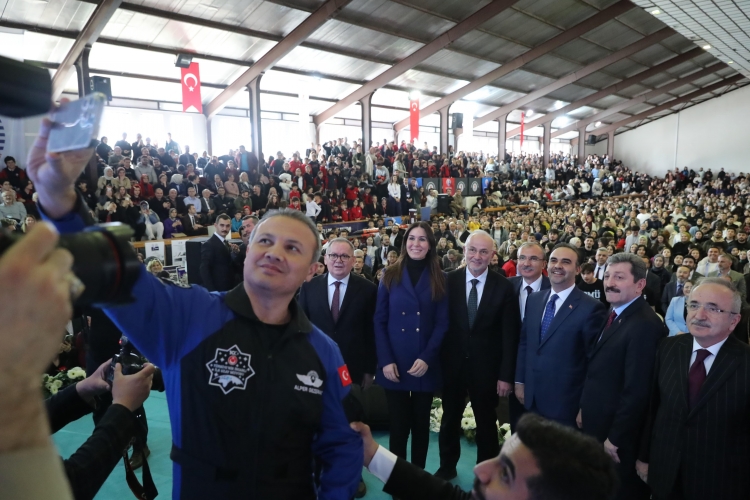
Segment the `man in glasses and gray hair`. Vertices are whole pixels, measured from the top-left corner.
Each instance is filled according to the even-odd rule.
[[[658,350],[648,419],[636,468],[640,477],[650,485],[654,500],[719,498],[730,500],[750,498],[750,477],[747,473],[750,461],[750,347],[731,334],[740,320],[741,296],[731,282],[722,278],[702,278],[692,290],[687,302],[687,323],[689,334],[671,337],[662,342]]]

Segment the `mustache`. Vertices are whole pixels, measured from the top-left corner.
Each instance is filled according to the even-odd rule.
[[[620,293],[620,289],[619,289],[616,287],[609,287],[605,288],[605,293],[608,292]]]
[[[696,326],[708,328],[712,327],[711,326],[709,322],[698,320],[694,320],[690,322],[691,325]]]

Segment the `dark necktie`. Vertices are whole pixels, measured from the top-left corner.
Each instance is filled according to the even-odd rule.
[[[224,245],[229,252],[231,253],[231,248],[229,243],[226,239],[224,241]]]
[[[688,378],[689,400],[690,408],[692,409],[698,401],[698,396],[701,388],[706,378],[707,374],[704,362],[707,357],[712,353],[706,349],[700,349],[696,351],[696,358],[689,370]]]
[[[604,330],[608,329],[612,324],[616,318],[617,317],[617,313],[613,310],[612,310],[609,316],[606,324]]]
[[[683,286],[681,283],[677,283],[676,292],[675,296],[679,297],[680,296],[682,295],[683,287]]]
[[[472,328],[475,321],[478,305],[478,294],[476,286],[479,280],[475,279],[471,279],[472,286],[468,300],[468,316],[470,329]]]
[[[527,301],[529,296],[533,291],[533,290],[531,286],[527,285],[525,288],[526,294],[526,299]]]
[[[541,326],[540,337],[540,342],[544,341],[546,334],[554,318],[556,309],[555,304],[558,298],[558,294],[552,294],[546,306]]]
[[[338,321],[340,310],[340,289],[341,281],[334,281],[335,289],[333,296],[331,307],[331,311],[334,323]]]

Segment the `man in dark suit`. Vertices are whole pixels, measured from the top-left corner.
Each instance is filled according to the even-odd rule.
[[[182,221],[183,232],[189,236],[194,236],[207,235],[208,233],[206,227],[199,223],[199,217],[196,211],[195,205],[187,205],[187,214]],[[231,227],[231,221],[230,223],[230,229]]]
[[[448,481],[456,476],[456,465],[460,456],[460,441],[461,423],[468,393],[477,425],[477,463],[495,457],[499,452],[496,426],[498,397],[506,397],[511,393],[515,379],[515,367],[520,327],[520,315],[517,301],[510,281],[487,269],[492,258],[494,241],[487,233],[478,230],[468,238],[465,245],[466,267],[447,274],[447,287],[450,301],[449,316],[449,327],[442,344],[441,357],[443,376],[443,414],[439,437],[440,451],[440,467],[436,475]]]
[[[405,500],[467,500],[481,498],[485,500],[531,500],[543,498],[549,500],[575,499],[580,500],[608,500],[614,491],[617,476],[601,445],[593,439],[571,429],[544,419],[538,415],[528,414],[519,421],[518,430],[506,441],[500,454],[475,466],[474,492],[470,493],[426,472],[378,445],[372,437],[369,427],[359,422],[352,423],[351,427],[362,435],[364,447],[364,464],[372,474],[385,483],[383,491]]]
[[[235,286],[235,271],[232,254],[240,251],[237,245],[230,244],[229,239],[231,227],[231,219],[226,214],[221,214],[217,219],[214,225],[216,232],[201,246],[201,258],[200,273],[203,286],[210,291],[227,291]]]
[[[546,262],[545,250],[538,243],[525,243],[519,246],[517,254],[518,258],[517,270],[520,275],[509,278],[518,299],[521,319],[524,319],[525,308],[528,297],[531,293],[550,289],[551,285],[548,277],[542,275]],[[515,431],[515,426],[524,411],[523,404],[519,402],[515,394],[511,393],[508,397],[509,415],[511,430]]]
[[[390,245],[390,235],[381,235],[381,246],[377,249],[374,260],[373,265],[373,271],[374,273],[382,267],[387,266],[387,256],[390,251],[394,251],[398,252],[395,246]]]
[[[654,500],[697,499],[745,500],[750,497],[750,408],[747,403],[750,397],[750,347],[731,335],[740,320],[741,298],[732,284],[722,278],[706,278],[692,290],[688,300],[687,322],[690,335],[681,335],[668,338],[659,346],[644,438],[636,466],[640,477],[650,485]]]
[[[217,213],[215,204],[211,197],[211,191],[207,189],[202,190],[202,196],[200,200],[201,204],[201,208],[200,213],[204,220],[209,223],[213,223],[216,219]]]
[[[646,265],[641,258],[633,254],[621,253],[610,256],[604,284],[606,297],[612,308],[606,322],[590,322],[597,326],[597,343],[590,357],[578,418],[579,427],[603,443],[605,449],[616,463],[620,481],[617,498],[623,500],[649,500],[649,490],[636,474],[635,463],[647,408],[650,383],[658,343],[667,335],[667,327],[641,296],[646,285]]]
[[[520,339],[516,375],[515,393],[526,409],[563,424],[574,427],[581,399],[589,356],[601,331],[606,313],[606,309],[601,302],[589,296],[574,285],[581,266],[581,255],[575,247],[560,242],[550,254],[548,268],[551,285],[551,290],[532,293],[528,298]]]
[[[676,278],[665,286],[661,300],[662,311],[666,313],[672,299],[675,297],[681,296],[685,284],[688,280],[688,276],[690,275],[690,269],[686,266],[679,266],[674,275]]]

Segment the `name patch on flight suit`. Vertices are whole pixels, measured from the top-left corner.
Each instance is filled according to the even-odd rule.
[[[210,373],[209,381],[209,385],[217,386],[226,394],[235,389],[245,390],[248,379],[252,377],[255,373],[250,364],[251,355],[242,353],[238,346],[235,345],[227,349],[217,348],[215,356],[213,360],[209,361],[206,365]]]
[[[298,391],[312,393],[310,394],[322,395],[323,391],[319,389],[324,382],[315,371],[309,371],[306,375],[296,374],[297,379],[305,385],[295,385],[294,389]]]

